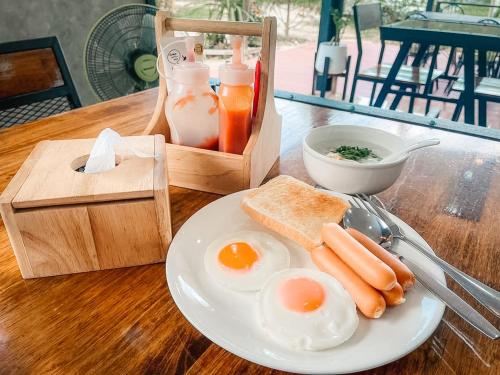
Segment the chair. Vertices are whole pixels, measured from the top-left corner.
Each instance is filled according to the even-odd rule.
[[[479,126],[487,126],[487,102],[493,102],[500,103],[500,79],[487,77],[475,77],[475,86],[474,95],[477,100],[479,105],[478,112],[478,122]],[[453,85],[452,90],[460,92],[460,96],[456,105],[452,118],[453,121],[457,121],[464,105],[464,80],[461,76]]]
[[[478,101],[479,106],[478,115],[478,125],[486,127],[487,125],[487,102],[495,102],[500,103],[500,54],[497,52],[486,52],[485,70],[483,73],[487,77],[475,77],[475,83],[474,96]],[[458,78],[452,86],[451,86],[449,91],[456,91],[460,93],[452,118],[453,121],[457,121],[464,105],[464,77],[456,77]],[[477,22],[479,23],[500,26],[498,22],[493,19],[485,18]]]
[[[414,10],[416,11],[411,11],[406,15],[405,19],[423,20],[427,20],[428,18],[423,12],[419,10]],[[420,53],[420,46],[417,44],[413,44],[405,59],[405,64],[408,65],[410,57],[417,58]],[[434,48],[430,47],[426,49],[421,58],[422,63],[421,64],[422,66],[426,66],[428,61],[432,56],[434,52]],[[436,88],[438,88],[438,80],[436,80]]]
[[[19,41],[0,44],[0,128],[5,128],[24,123],[82,106],[80,101],[67,66],[59,43],[56,36],[36,39]]]
[[[448,80],[447,86],[444,91],[447,95],[452,91],[452,87],[455,81],[459,78],[458,75],[464,64],[464,57],[462,52],[456,59],[456,47],[451,47],[450,52],[444,73],[440,78]],[[495,78],[499,76],[500,70],[500,54],[497,52],[487,52],[486,57],[486,76]],[[463,8],[457,4],[450,4],[446,7],[442,7],[443,12],[451,13],[448,9],[452,9],[454,14],[465,14]],[[499,26],[499,22],[492,18],[485,18],[478,21],[479,24]],[[450,74],[450,70],[452,63],[454,67],[453,73]]]
[[[342,94],[342,100],[345,100],[351,61],[351,55],[347,56],[346,64],[345,68],[343,72],[339,74],[325,74],[319,75],[314,66],[313,80],[311,94],[314,95],[317,87],[319,88],[320,93],[320,97],[324,97],[327,89],[327,80],[331,77],[344,77],[344,82]],[[330,64],[330,58],[326,56],[323,67],[323,72],[328,72]],[[316,63],[317,54],[316,52],[314,60]]]
[[[377,84],[385,81],[392,66],[387,64],[382,64],[382,61],[385,48],[385,42],[381,40],[381,48],[377,65],[360,71],[363,50],[361,32],[367,30],[380,27],[382,24],[382,11],[380,3],[372,3],[368,4],[360,4],[353,6],[353,12],[356,34],[358,53],[350,96],[350,102],[353,102],[358,79],[373,83],[370,99],[370,105],[372,105]],[[426,86],[426,92],[431,89],[434,81],[443,73],[437,70],[432,69],[432,75],[428,83],[428,77],[429,69],[418,67],[403,65],[398,73],[395,83],[403,90],[410,89],[410,100],[409,113],[413,112],[414,98],[413,94],[422,86]],[[402,96],[405,95],[400,91],[391,105],[391,109],[396,109]],[[433,61],[435,60],[435,56],[433,56]]]
[[[446,66],[443,74],[440,78],[448,80],[445,92],[449,92],[451,86],[456,79],[456,76],[460,70],[463,65],[463,56],[461,55],[457,58],[457,54],[456,47],[450,47],[450,48]],[[436,9],[436,12],[439,12],[447,14],[451,14],[464,15],[465,13],[463,6],[460,4],[450,3],[446,3],[438,2]],[[450,76],[450,70],[453,64],[454,67],[453,72]]]

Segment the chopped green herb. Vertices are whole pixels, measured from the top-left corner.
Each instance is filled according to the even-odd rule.
[[[337,148],[334,152],[339,154],[345,159],[357,161],[367,158],[371,157],[372,158],[379,158],[371,149],[367,148],[363,148],[355,146],[344,146],[344,145]]]

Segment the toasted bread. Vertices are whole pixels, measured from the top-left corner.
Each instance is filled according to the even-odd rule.
[[[342,219],[345,212],[349,207],[348,203],[341,199],[320,191],[305,183],[289,176],[281,175],[245,195],[241,203],[241,207],[251,218],[272,230],[298,243],[309,251],[323,244],[321,237],[321,229],[324,223],[334,222],[339,223]]]

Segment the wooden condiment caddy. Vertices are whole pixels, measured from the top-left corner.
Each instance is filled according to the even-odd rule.
[[[164,260],[171,236],[170,212],[165,154],[165,141],[162,135],[126,137],[127,142],[133,147],[152,157],[141,158],[134,155],[117,155],[117,166],[110,171],[92,174],[81,173],[76,170],[85,164],[95,139],[50,141],[45,141],[38,144],[4,191],[0,197],[0,210],[23,277],[30,278],[148,264]]]
[[[167,97],[167,86],[164,78],[160,78],[158,99],[153,116],[143,134],[164,134],[166,139],[167,158],[170,184],[177,186],[221,194],[227,194],[260,185],[263,180],[279,156],[281,132],[281,117],[276,112],[274,100],[274,69],[276,41],[276,18],[267,16],[262,23],[248,22],[212,21],[170,18],[167,12],[158,11],[155,20],[156,37],[158,51],[161,51],[160,39],[162,35],[173,36],[175,31],[214,33],[249,36],[257,36],[262,37],[260,93],[257,112],[252,125],[252,134],[242,155],[232,154],[171,144],[169,128],[165,114],[165,101]],[[160,60],[159,67],[164,66]]]

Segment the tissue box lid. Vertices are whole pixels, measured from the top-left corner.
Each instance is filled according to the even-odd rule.
[[[97,202],[153,197],[154,173],[164,173],[163,168],[155,168],[156,158],[152,155],[164,154],[164,147],[155,150],[155,136],[138,136],[134,137],[126,137],[127,142],[136,149],[153,157],[141,158],[134,155],[117,155],[117,166],[112,170],[103,173],[87,174],[75,170],[84,165],[93,146],[95,139],[85,139],[50,141],[40,142],[24,163],[31,163],[31,170],[12,200],[12,206],[16,208],[27,208]]]

